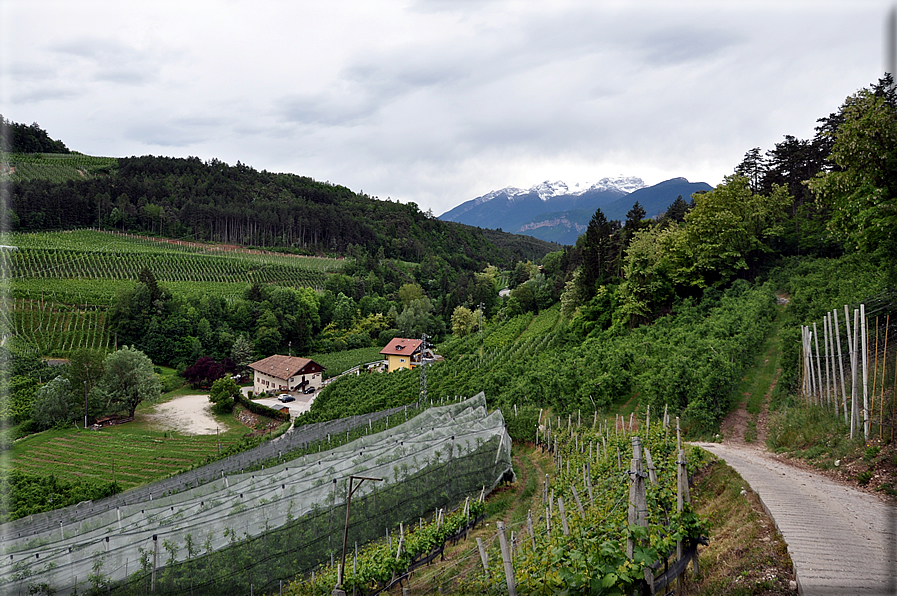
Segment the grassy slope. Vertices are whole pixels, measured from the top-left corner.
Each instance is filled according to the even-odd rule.
[[[2,461],[2,466],[39,474],[54,474],[63,479],[90,478],[105,481],[113,481],[113,461],[115,468],[115,479],[125,490],[164,478],[200,463],[208,456],[217,454],[219,438],[223,449],[240,442],[247,429],[229,416],[215,416],[221,425],[221,435],[182,435],[176,432],[156,430],[144,416],[152,411],[153,405],[140,404],[135,422],[105,428],[99,431],[85,431],[74,428],[48,430],[17,441]],[[176,390],[170,397],[184,392]]]

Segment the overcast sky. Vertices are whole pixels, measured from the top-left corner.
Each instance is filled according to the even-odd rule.
[[[786,134],[810,138],[817,119],[834,111],[848,95],[878,79],[884,71],[884,23],[893,1],[866,0],[656,2],[432,0],[408,1],[148,1],[137,4],[80,0],[0,0],[0,111],[8,120],[39,125],[74,150],[97,156],[161,155],[198,157],[311,176],[384,198],[412,201],[439,214],[464,201],[505,186],[527,187],[545,180],[581,182],[622,175],[639,176],[649,185],[677,176],[717,185],[753,146],[769,149]]]

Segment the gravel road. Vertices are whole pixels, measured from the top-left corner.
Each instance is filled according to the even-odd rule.
[[[723,459],[738,472],[758,495],[786,541],[794,566],[800,593],[806,596],[897,595],[897,508],[871,495],[836,483],[823,476],[794,467],[755,447],[734,444],[694,443]]]

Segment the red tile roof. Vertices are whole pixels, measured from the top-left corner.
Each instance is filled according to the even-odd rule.
[[[298,374],[310,364],[314,364],[315,370],[324,370],[323,366],[307,358],[295,357],[280,355],[274,355],[250,364],[249,367],[261,373],[281,379],[288,379]]]
[[[422,342],[418,339],[394,338],[380,352],[380,354],[387,355],[394,355],[413,354],[419,349]]]

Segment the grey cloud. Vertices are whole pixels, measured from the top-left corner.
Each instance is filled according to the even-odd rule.
[[[73,87],[69,87],[54,85],[47,85],[45,86],[38,86],[27,89],[17,89],[11,95],[11,102],[17,104],[22,104],[37,103],[46,101],[67,100],[84,95],[83,91],[77,89]]]
[[[144,144],[168,147],[184,147],[210,141],[214,136],[215,129],[226,122],[220,118],[198,117],[181,117],[158,122],[154,121],[142,122],[130,127],[127,132],[127,138]]]
[[[132,68],[99,68],[93,78],[95,81],[102,81],[128,85],[138,85],[146,83],[156,78],[152,74],[140,69]]]
[[[59,76],[59,70],[51,65],[41,64],[30,62],[13,62],[6,70],[6,74],[13,80],[19,83],[54,80]]]
[[[52,52],[88,63],[79,70],[90,80],[115,83],[125,85],[143,85],[156,79],[159,71],[157,53],[138,49],[115,40],[88,37],[57,44],[51,47]]]
[[[286,121],[301,124],[322,124],[330,126],[349,126],[357,124],[375,113],[378,108],[378,102],[359,89],[356,93],[348,96],[336,93],[326,93],[310,95],[303,95],[288,97],[281,100],[276,110]]]
[[[639,42],[645,61],[662,65],[672,65],[703,60],[714,57],[725,49],[742,43],[743,35],[734,31],[724,31],[717,29],[708,29],[687,27],[651,32],[645,35]]]

